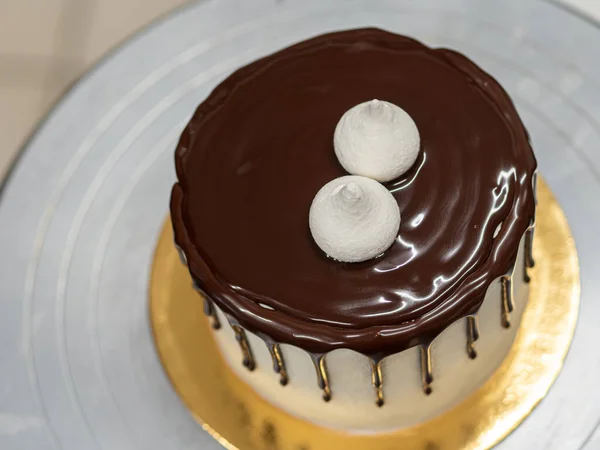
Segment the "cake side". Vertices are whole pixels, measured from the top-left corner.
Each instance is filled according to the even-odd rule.
[[[280,369],[269,342],[247,331],[245,336],[251,349],[255,370],[249,371],[241,363],[242,357],[235,333],[228,325],[226,316],[217,307],[216,318],[224,325],[214,335],[223,356],[231,369],[265,399],[288,413],[320,425],[355,433],[383,432],[415,426],[442,414],[459,403],[484,384],[502,363],[511,349],[529,298],[529,285],[523,279],[525,242],[523,238],[512,275],[514,279],[511,311],[507,314],[502,299],[503,281],[499,277],[488,288],[484,302],[476,314],[457,321],[448,327],[427,348],[417,346],[387,357],[374,366],[372,360],[359,353],[346,349],[335,350],[325,355],[321,363],[326,370],[326,385],[321,384],[320,369],[310,355],[297,347],[283,344],[278,347],[279,360],[285,363]],[[323,398],[331,399],[325,404]]]

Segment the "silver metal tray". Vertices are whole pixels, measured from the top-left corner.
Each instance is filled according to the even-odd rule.
[[[453,47],[470,56],[500,80],[513,97],[532,136],[541,172],[563,206],[574,232],[581,262],[582,300],[580,322],[563,371],[551,391],[534,413],[499,447],[503,449],[591,449],[600,447],[600,388],[600,356],[596,344],[600,338],[600,238],[600,28],[550,3],[539,1],[448,0],[444,1],[360,0],[209,0],[186,7],[141,33],[103,61],[67,94],[31,139],[4,186],[0,206],[0,448],[9,450],[164,449],[219,449],[194,421],[173,391],[156,355],[148,321],[147,288],[153,248],[167,210],[169,191],[174,178],[172,152],[179,133],[195,107],[219,81],[240,65],[294,42],[325,31],[371,25],[410,35],[433,45]]]

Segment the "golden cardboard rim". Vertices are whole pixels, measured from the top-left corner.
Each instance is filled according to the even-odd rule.
[[[318,426],[290,415],[267,402],[233,374],[219,355],[207,320],[203,313],[203,303],[193,288],[186,267],[181,264],[174,246],[170,221],[165,224],[155,253],[150,286],[151,321],[160,358],[177,392],[201,426],[224,447],[231,450],[296,450],[339,449],[350,450],[403,448],[433,450],[467,449],[478,450],[491,448],[513,431],[545,396],[561,369],[573,336],[579,308],[579,264],[573,237],[561,208],[543,180],[539,180],[534,251],[536,266],[531,272],[530,299],[512,350],[502,365],[482,387],[463,402],[445,414],[415,427],[373,435],[354,435]]]

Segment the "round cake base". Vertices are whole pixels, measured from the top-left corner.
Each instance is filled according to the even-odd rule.
[[[226,448],[247,450],[251,449],[306,450],[415,448],[429,450],[470,449],[487,449],[499,442],[518,426],[545,395],[560,371],[574,332],[579,307],[579,265],[573,238],[562,210],[545,183],[540,179],[537,190],[538,204],[534,249],[537,266],[532,269],[530,299],[513,347],[504,363],[485,385],[452,410],[419,426],[383,434],[355,435],[321,427],[287,414],[264,400],[233,374],[219,354],[207,319],[203,312],[203,303],[193,288],[187,269],[181,262],[174,247],[170,221],[165,224],[156,250],[150,286],[151,319],[157,347],[164,366],[176,390],[195,418],[207,432]]]

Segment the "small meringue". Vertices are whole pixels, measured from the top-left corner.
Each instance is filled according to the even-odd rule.
[[[356,105],[346,112],[337,124],[334,135],[334,147],[337,158],[346,171],[354,175],[359,175],[371,178],[380,182],[391,181],[406,172],[416,161],[420,147],[420,135],[415,123],[408,113],[399,107],[388,102],[376,99]]]
[[[309,224],[312,235],[316,243],[329,257],[342,262],[358,262],[365,261],[380,255],[391,246],[398,234],[400,223],[400,212],[397,202],[389,190],[375,180],[360,176],[343,176],[330,181],[318,191],[311,205],[309,216]]]

